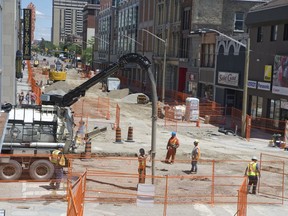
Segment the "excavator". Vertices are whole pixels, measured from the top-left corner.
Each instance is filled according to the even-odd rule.
[[[107,68],[101,72],[70,91],[64,95],[54,94],[41,94],[42,105],[23,105],[21,108],[8,106],[4,108],[9,112],[9,118],[3,143],[0,143],[1,152],[0,161],[0,179],[5,180],[16,180],[21,178],[22,174],[28,173],[31,178],[37,180],[47,180],[51,178],[54,172],[54,168],[48,157],[42,155],[50,155],[51,151],[58,148],[62,148],[65,154],[72,153],[74,142],[74,124],[73,115],[71,111],[70,106],[77,102],[80,98],[85,96],[85,92],[90,88],[116,72],[123,69],[126,64],[135,63],[139,65],[142,69],[147,71],[152,63],[144,56],[135,53],[131,53],[121,56],[117,62],[113,63]],[[85,134],[88,136],[94,133]]]

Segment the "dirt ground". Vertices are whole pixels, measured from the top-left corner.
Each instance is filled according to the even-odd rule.
[[[252,138],[249,142],[242,138],[231,134],[227,135],[218,132],[218,127],[201,122],[200,127],[196,127],[195,123],[179,122],[177,126],[164,127],[165,122],[162,118],[157,120],[155,168],[156,174],[159,178],[155,179],[156,191],[158,201],[163,202],[166,183],[165,175],[169,176],[168,182],[169,202],[182,203],[211,202],[211,192],[216,195],[215,201],[227,203],[237,201],[237,191],[242,182],[245,169],[252,156],[260,157],[261,153],[284,157],[280,160],[288,160],[288,153],[280,149],[268,147],[268,140]],[[87,169],[90,170],[87,183],[88,195],[98,200],[114,202],[119,199],[123,202],[130,202],[135,201],[138,180],[137,171],[138,163],[136,155],[141,147],[148,152],[151,148],[151,103],[145,104],[137,104],[137,94],[129,94],[129,89],[124,89],[108,92],[102,92],[100,82],[86,91],[86,96],[78,101],[72,108],[75,113],[89,116],[87,131],[91,130],[95,127],[107,127],[107,131],[99,134],[92,141],[93,160],[73,160],[73,171],[83,172]],[[261,191],[266,195],[248,198],[250,202],[259,202],[267,203],[280,202],[278,198],[271,199],[270,194],[281,196],[284,190],[284,196],[288,196],[287,188],[281,188],[288,175],[283,171],[283,162],[279,162],[280,158],[274,157],[262,156],[264,160],[278,161],[271,163],[267,162],[262,164],[264,168],[261,178],[266,180],[261,183]],[[87,80],[82,78],[74,69],[68,71],[66,82],[58,82],[46,88],[45,92],[61,89],[66,92]],[[181,144],[177,152],[175,164],[171,165],[162,162],[166,153],[166,144],[171,132],[176,131]],[[98,97],[110,97],[110,119],[99,119],[92,115],[96,112],[95,102]],[[190,158],[194,139],[199,139],[201,151],[201,160],[198,166],[199,171],[196,176],[190,174]],[[113,130],[117,103],[120,108],[120,128],[123,142],[119,143],[115,142],[115,130]],[[126,142],[127,132],[132,125],[134,142]],[[151,169],[152,163],[148,161],[147,166],[147,183],[151,183]],[[80,146],[77,151],[82,153],[86,147]],[[80,120],[76,118],[75,123]],[[216,175],[214,179],[212,173]]]

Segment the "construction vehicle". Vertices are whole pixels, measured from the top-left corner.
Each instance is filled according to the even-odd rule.
[[[54,172],[54,168],[47,155],[49,155],[53,149],[63,148],[64,154],[73,153],[74,141],[74,121],[70,106],[77,102],[79,98],[85,96],[85,92],[90,88],[119,70],[123,69],[126,64],[132,63],[136,63],[144,70],[148,70],[151,64],[149,60],[144,56],[134,53],[130,53],[121,57],[118,62],[112,64],[107,68],[101,72],[64,95],[52,94],[41,94],[42,105],[22,105],[22,108],[14,107],[10,110],[8,123],[6,127],[5,137],[3,142],[0,141],[1,154],[0,161],[0,179],[5,180],[16,180],[21,178],[22,174],[29,174],[30,178],[38,180],[46,180],[51,178]],[[104,131],[100,129],[96,129],[96,131],[85,134],[88,138],[96,133]]]
[[[49,80],[53,82],[61,81],[65,81],[67,76],[67,72],[64,70],[63,66],[59,60],[57,61],[56,61],[55,65],[50,65],[49,76]]]

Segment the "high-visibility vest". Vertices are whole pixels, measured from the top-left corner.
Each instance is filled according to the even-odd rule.
[[[247,175],[250,176],[258,176],[257,167],[257,163],[255,162],[250,162],[248,165],[248,170]]]
[[[192,154],[192,159],[197,160],[199,159],[201,154],[199,146],[195,146],[193,149]],[[196,154],[197,151],[198,154]]]
[[[147,158],[144,154],[144,156],[139,155],[138,158],[138,163],[139,161],[138,168],[139,169],[144,169],[146,166],[146,158]]]
[[[52,155],[50,159],[51,162],[55,164],[59,164],[59,160],[60,160],[59,156],[61,156],[58,154],[62,153],[61,154],[63,153],[59,150],[54,150],[52,153]]]

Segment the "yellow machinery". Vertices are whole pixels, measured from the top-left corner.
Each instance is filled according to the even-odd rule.
[[[63,68],[58,68],[62,70],[56,70],[55,65],[50,65],[49,76],[49,80],[53,81],[54,82],[60,81],[64,81],[66,80],[67,72],[63,70],[61,69]]]
[[[60,71],[50,70],[49,75],[49,80],[54,81],[52,82],[60,81],[64,81],[66,80],[67,72],[65,71]]]

